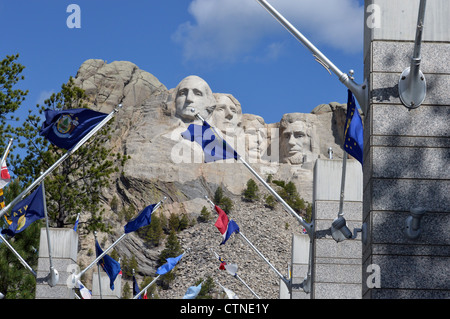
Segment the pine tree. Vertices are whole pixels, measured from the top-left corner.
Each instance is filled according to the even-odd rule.
[[[167,262],[167,258],[171,258],[179,256],[182,252],[181,244],[178,239],[174,230],[172,230],[168,236],[166,244],[166,248],[160,253],[158,261],[158,266],[162,265]],[[162,276],[159,283],[163,289],[168,289],[170,284],[175,278],[176,267],[167,273]]]
[[[22,265],[16,256],[4,244],[0,244],[0,292],[4,294],[6,299],[34,299],[36,281],[34,275]],[[43,225],[42,220],[37,220],[22,232],[14,236],[14,239],[6,239],[26,262],[35,270],[37,269],[38,251],[40,236],[40,229]],[[19,195],[23,190],[20,185],[19,180],[15,180],[8,185],[8,190],[5,195],[5,202],[9,202]],[[7,227],[4,223],[4,218],[0,218],[0,227]]]
[[[21,64],[14,62],[19,59],[19,54],[7,56],[0,63],[0,137],[1,135],[0,144],[1,153],[3,156],[3,152],[10,138],[14,137],[14,130],[12,126],[6,123],[16,122],[19,121],[19,117],[14,117],[13,113],[17,111],[25,99],[25,97],[28,93],[28,90],[25,91],[13,88],[19,83],[20,80],[24,80],[24,76],[21,74],[25,67]],[[12,153],[8,157],[8,163],[14,163],[14,157]],[[16,148],[17,143],[14,143],[12,149]]]
[[[243,192],[244,200],[252,202],[259,199],[259,197],[258,193],[259,189],[256,183],[253,179],[249,179],[247,183],[247,187]]]
[[[162,250],[159,256],[158,263],[159,266],[164,264],[165,263],[166,263],[167,258],[171,258],[179,256],[182,252],[181,244],[180,243],[174,230],[172,230],[167,238],[167,240],[166,245],[164,250]]]
[[[219,186],[216,190],[214,196],[214,203],[217,205],[228,214],[229,213],[230,213],[233,208],[233,204],[230,198],[223,195],[223,191],[221,187]]]
[[[21,120],[12,114],[19,109],[28,92],[14,88],[25,77],[21,74],[25,67],[17,62],[19,55],[18,55],[6,56],[0,63],[0,137],[0,153],[3,155],[6,146],[10,138],[14,137],[15,141],[8,156],[8,168],[14,173],[13,167],[16,162],[13,151],[18,145],[13,127],[9,124]],[[0,244],[0,292],[5,295],[5,299],[34,299],[36,280],[33,274],[23,266],[15,255],[7,248],[5,244]],[[41,221],[36,221],[23,231],[15,236],[13,240],[6,238],[8,241],[24,260],[36,271],[38,255],[36,249],[39,245],[40,229],[42,225]],[[20,194],[24,189],[18,179],[14,179],[4,190],[5,203],[9,203]],[[6,227],[3,217],[0,220],[0,228]]]
[[[108,231],[110,227],[102,222],[102,215],[104,211],[100,208],[100,199],[101,189],[110,185],[110,177],[113,173],[117,172],[126,159],[104,146],[110,137],[107,125],[67,159],[47,177],[45,181],[48,211],[50,219],[56,227],[63,227],[73,224],[78,212],[90,216],[84,228],[89,231],[97,230]],[[25,139],[27,143],[21,144],[27,149],[25,158],[15,167],[15,173],[22,177],[22,183],[27,184],[34,180],[66,152],[52,145],[45,139],[39,136],[42,118],[30,113],[22,127],[17,128],[16,132],[18,136]],[[36,105],[36,107],[41,115],[46,108],[58,110],[76,108],[88,108],[85,92],[81,89],[75,86],[73,78],[70,78],[67,84],[63,84],[60,92],[52,95],[45,102],[44,106]]]
[[[213,279],[210,275],[206,280],[200,279],[194,284],[198,286],[202,281],[203,281],[201,289],[199,293],[196,298],[197,299],[212,299],[212,295],[211,294],[215,286],[215,284]]]
[[[203,206],[199,217],[198,218],[199,221],[202,222],[208,222],[211,218],[211,214],[209,210],[204,206]]]

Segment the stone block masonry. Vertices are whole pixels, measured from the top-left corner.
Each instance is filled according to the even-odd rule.
[[[368,225],[368,241],[363,246],[363,265],[362,270],[363,298],[383,299],[392,298],[450,298],[450,177],[449,173],[450,153],[450,45],[449,21],[450,3],[445,0],[428,1],[424,21],[423,40],[421,48],[421,70],[424,74],[427,85],[426,97],[422,105],[414,109],[407,108],[400,101],[398,87],[400,75],[405,68],[409,67],[413,52],[419,1],[400,0],[396,1],[374,0],[366,2],[366,6],[374,5],[381,10],[379,28],[365,28],[365,77],[369,79],[369,110],[364,123],[364,190],[363,221]],[[427,211],[421,222],[422,231],[418,239],[410,239],[404,234],[405,221],[414,207],[421,207]],[[379,287],[368,287],[367,280],[370,273],[364,271],[370,265],[378,265],[380,273]]]

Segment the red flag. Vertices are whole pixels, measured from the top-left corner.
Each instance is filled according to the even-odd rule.
[[[228,217],[224,211],[219,207],[216,205],[215,204],[215,209],[219,215],[215,225],[217,227],[221,234],[223,234],[226,232],[228,225],[229,222]]]

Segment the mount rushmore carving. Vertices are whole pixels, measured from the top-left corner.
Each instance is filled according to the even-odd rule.
[[[183,139],[180,134],[192,123],[201,124],[195,117],[196,111],[223,135],[229,144],[263,177],[270,175],[277,179],[294,182],[301,196],[308,201],[312,201],[312,184],[314,163],[317,158],[328,158],[328,148],[332,147],[335,158],[342,158],[341,144],[345,119],[346,104],[333,103],[316,106],[311,113],[291,113],[282,115],[278,123],[267,123],[258,115],[242,113],[244,108],[232,94],[218,93],[212,90],[206,80],[194,75],[187,76],[174,88],[168,89],[153,75],[140,69],[132,62],[118,61],[110,63],[100,60],[88,60],[81,65],[75,79],[76,85],[84,89],[95,109],[108,113],[121,102],[123,106],[114,123],[111,146],[130,156],[122,175],[117,178],[116,188],[107,197],[116,192],[124,202],[130,202],[140,209],[142,198],[147,202],[149,196],[156,201],[160,199],[160,193],[164,193],[169,199],[168,204],[172,210],[190,213],[199,212],[202,206],[207,204],[203,195],[211,195],[219,185],[232,195],[240,195],[248,180],[253,177],[248,170],[235,160],[203,164],[203,153],[200,146]]]

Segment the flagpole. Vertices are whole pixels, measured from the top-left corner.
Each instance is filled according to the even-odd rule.
[[[111,120],[118,111],[118,109],[122,107],[122,104],[118,104],[118,108],[115,109],[98,124],[76,144],[73,148],[69,150],[63,155],[49,168],[20,194],[12,201],[0,211],[0,217],[2,217],[7,211],[21,200],[35,187],[48,175],[55,169],[71,155],[99,130]]]
[[[257,299],[261,299],[246,283],[245,281],[241,279],[239,275],[237,273],[233,276],[236,278],[240,281],[241,281],[242,285],[243,283]]]
[[[49,269],[48,282],[51,287],[55,286],[58,283],[59,279],[59,275],[57,270],[53,268],[52,253],[50,240],[49,225],[47,209],[46,201],[45,190],[44,180],[42,180],[43,205],[44,207],[44,214],[46,222],[47,243],[48,243],[49,265]]]
[[[0,165],[2,165],[5,161],[8,154],[13,141],[12,137],[9,141],[8,146],[7,144],[7,148],[6,148],[1,161]]]
[[[245,235],[244,236],[240,230],[237,232],[260,257],[267,263],[282,280],[289,286],[290,282],[290,281],[285,278],[267,259],[248,239]],[[206,196],[205,195],[206,200],[214,207],[214,205],[212,201]]]
[[[359,103],[364,113],[366,114],[368,110],[368,91],[367,80],[365,80],[363,84],[358,84],[354,82],[353,78],[344,73],[337,67],[319,50],[300,32],[286,19],[265,0],[257,0],[258,3],[264,8],[284,27],[311,52],[318,62],[327,69],[328,72],[330,70],[336,74],[341,83],[343,83],[348,89],[352,91]]]
[[[340,199],[338,217],[344,216],[343,215],[343,207],[344,199],[345,185],[346,175],[347,157],[347,153],[345,150],[343,153],[342,176],[341,177],[341,182]]]
[[[288,286],[290,285],[290,281],[288,280],[274,267],[259,250],[249,241],[247,237],[243,235],[241,231],[238,231],[238,233],[248,244],[273,270],[286,284]]]
[[[308,223],[291,208],[281,197],[274,189],[267,184],[263,178],[261,178],[257,172],[238,154],[238,158],[244,165],[269,191],[283,206],[286,210],[298,220],[306,230],[311,239],[313,235],[313,223]],[[197,112],[196,117],[203,122],[205,121]],[[215,132],[223,141],[223,138],[215,131]]]
[[[142,294],[146,291],[147,291],[148,288],[158,280],[161,275],[159,275],[155,278],[144,288],[135,296],[134,295],[133,299],[138,299],[141,295]]]
[[[231,274],[231,272],[227,270],[232,276],[236,278],[249,289],[252,294],[258,299],[260,299],[260,298],[246,283],[236,272],[233,274]],[[215,255],[218,260],[219,259],[219,255],[213,250],[211,249]]]
[[[100,264],[97,263],[98,274],[99,288],[100,299],[104,299],[102,298],[101,281],[101,277]],[[97,242],[97,231],[94,231],[95,242],[96,240]]]
[[[254,169],[241,157],[239,157],[239,159],[261,183],[265,186],[276,199],[282,204],[285,209],[299,221],[306,230],[309,236],[311,237],[312,235],[313,227],[313,223],[308,223],[289,206],[281,197],[277,192],[266,183],[264,179],[260,177]]]
[[[313,259],[313,252],[314,228],[314,222],[308,223],[291,208],[266,182],[262,179],[240,155],[238,155],[239,160],[245,165],[256,178],[260,181],[283,206],[289,212],[295,217],[297,218],[299,222],[303,225],[309,237],[310,241],[309,257],[308,272],[307,276],[301,285],[305,292],[308,293],[310,292],[311,278],[311,266]],[[196,113],[195,116],[204,123],[205,121],[200,114]],[[281,275],[283,281],[286,283],[286,279]],[[216,131],[215,133],[223,140],[223,139]],[[192,108],[191,111],[195,113],[195,108]],[[290,287],[290,283],[287,283],[287,286]]]
[[[81,278],[81,276],[101,259],[113,248],[122,240],[125,238],[128,233],[123,233],[113,244],[103,251],[103,253],[98,256],[93,262],[82,271],[78,274],[74,274],[72,275],[72,279],[73,283],[75,283],[77,279]],[[154,213],[156,209],[160,207],[163,201],[163,200],[156,204],[152,212],[152,214]],[[166,198],[165,196],[164,199]]]

